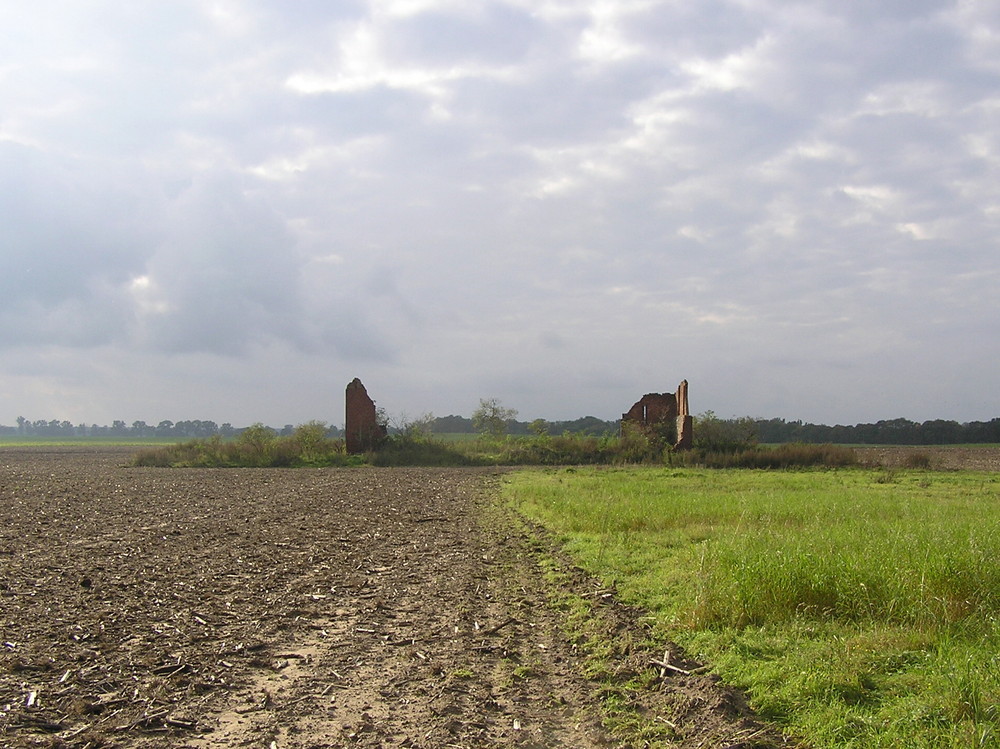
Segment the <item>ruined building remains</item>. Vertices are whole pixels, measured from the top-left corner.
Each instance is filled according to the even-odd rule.
[[[622,430],[637,429],[651,437],[662,438],[669,435],[673,442],[673,447],[678,450],[689,449],[693,446],[692,430],[693,420],[689,410],[687,380],[682,380],[676,393],[650,393],[645,395],[626,413],[622,415]]]
[[[387,433],[385,425],[379,424],[377,419],[375,403],[368,395],[366,389],[359,379],[355,378],[347,385],[346,393],[345,435],[347,452],[353,454],[368,452],[376,448],[385,440]]]

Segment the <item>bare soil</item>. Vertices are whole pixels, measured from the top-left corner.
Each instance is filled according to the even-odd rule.
[[[620,747],[648,745],[608,730],[602,704],[612,689],[633,713],[659,728],[664,745],[680,747],[772,747],[792,744],[752,716],[741,695],[705,673],[686,674],[652,664],[671,650],[671,665],[690,672],[698,667],[669,644],[652,642],[638,615],[567,563],[564,586],[599,603],[590,614],[613,654],[613,670],[600,681],[586,676],[582,642],[570,635],[538,557],[559,558],[550,538],[505,516],[494,497],[502,471],[495,469],[164,469],[127,467],[127,449],[0,448],[0,745],[7,747],[185,747],[199,749],[230,747]],[[638,676],[644,687],[624,687]]]
[[[928,467],[935,470],[969,470],[1000,471],[1000,446],[879,446],[875,447],[858,447],[854,448],[860,462],[865,465],[888,468],[911,467]]]

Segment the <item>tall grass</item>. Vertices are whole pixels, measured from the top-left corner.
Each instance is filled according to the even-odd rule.
[[[820,746],[996,746],[1000,741],[1000,479],[996,474],[899,471],[890,475],[862,470],[774,472],[737,470],[581,469],[571,472],[520,472],[509,477],[508,491],[519,510],[558,533],[585,568],[616,585],[625,597],[652,610],[660,629],[712,663],[728,680],[749,688],[757,708]]]

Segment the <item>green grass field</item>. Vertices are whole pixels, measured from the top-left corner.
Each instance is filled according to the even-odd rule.
[[[64,446],[106,446],[110,445],[131,446],[163,446],[175,444],[179,440],[169,437],[149,437],[145,438],[125,437],[50,437],[16,436],[0,436],[0,449],[7,447],[41,447]]]
[[[860,469],[787,471],[608,468],[518,472],[508,477],[505,491],[518,511],[552,529],[583,568],[617,588],[624,599],[648,609],[657,635],[677,641],[732,684],[746,688],[758,712],[816,747],[960,747],[1000,745],[1000,474],[979,472],[877,471]]]

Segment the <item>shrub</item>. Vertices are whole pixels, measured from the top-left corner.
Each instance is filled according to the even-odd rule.
[[[207,439],[198,439],[165,447],[140,451],[133,459],[132,464],[137,466],[164,467],[278,467],[345,465],[360,462],[356,457],[347,456],[343,440],[326,438],[326,425],[321,422],[310,422],[298,427],[292,435],[281,437],[267,427],[257,424],[247,429],[234,441],[224,441],[217,435]]]
[[[257,466],[265,466],[270,465],[271,456],[277,439],[277,434],[271,429],[260,423],[256,423],[243,431],[237,439],[241,454],[246,458],[248,465]]]
[[[931,466],[931,458],[929,454],[925,452],[915,452],[907,454],[903,462],[904,467],[916,469],[929,469]]]

